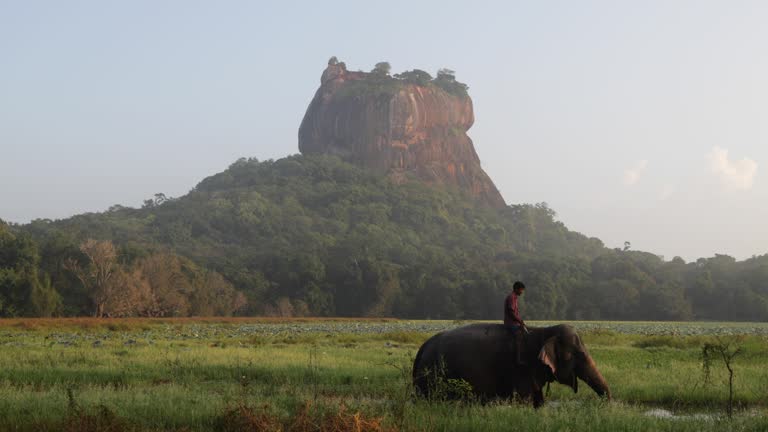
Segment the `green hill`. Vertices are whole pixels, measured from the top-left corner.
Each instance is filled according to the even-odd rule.
[[[80,215],[61,221],[37,220],[22,226],[0,224],[0,315],[231,315],[395,316],[417,318],[500,319],[503,299],[517,278],[529,285],[521,308],[528,319],[666,319],[768,320],[768,255],[740,262],[724,255],[687,264],[677,257],[668,263],[650,253],[605,248],[600,240],[568,230],[546,204],[513,205],[500,209],[487,208],[456,191],[434,188],[414,182],[400,186],[329,156],[292,156],[275,161],[238,160],[223,172],[204,179],[186,196],[171,199],[159,194],[139,209],[114,206],[105,212]],[[108,280],[98,280],[99,270],[110,274]],[[91,257],[98,252],[106,257],[101,263]]]

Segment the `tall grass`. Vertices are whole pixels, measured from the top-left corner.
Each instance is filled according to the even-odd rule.
[[[246,425],[261,422],[279,430],[319,430],[313,426],[361,424],[372,430],[684,430],[768,430],[765,420],[768,382],[768,342],[763,335],[744,338],[745,353],[735,361],[735,403],[741,410],[730,423],[718,417],[674,419],[649,417],[646,412],[655,406],[678,412],[721,414],[728,398],[727,371],[713,366],[709,382],[704,383],[699,346],[709,340],[707,336],[648,336],[610,331],[586,331],[581,334],[612,390],[615,402],[603,403],[585,385],[577,395],[565,386],[553,385],[548,400],[555,401],[538,410],[505,401],[483,405],[467,403],[427,402],[413,398],[410,392],[410,366],[419,344],[431,334],[415,330],[356,333],[354,321],[339,321],[339,332],[297,330],[252,334],[242,331],[240,321],[161,320],[107,321],[85,326],[78,320],[33,321],[38,325],[0,324],[0,430],[72,430],[72,426],[100,430],[248,430]]]

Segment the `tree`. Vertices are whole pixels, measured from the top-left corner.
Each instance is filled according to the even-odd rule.
[[[27,234],[14,234],[9,226],[0,221],[0,317],[23,316],[50,316],[59,311],[61,307],[61,298],[51,285],[50,278],[46,275],[41,279],[39,275],[40,259],[37,246]]]
[[[311,314],[315,316],[333,316],[335,312],[333,296],[329,289],[322,290],[317,284],[312,283],[308,287],[306,295],[305,294],[306,303],[310,309]]]
[[[128,271],[121,268],[117,268],[113,275],[106,283],[108,287],[107,291],[111,294],[105,297],[102,312],[103,316],[112,317],[151,316],[151,312],[155,309],[155,300],[150,286],[139,269],[135,269]]]
[[[174,316],[279,313],[324,315],[471,318],[498,319],[506,279],[530,281],[525,307],[535,318],[572,319],[653,319],[768,320],[768,255],[741,261],[722,255],[689,263],[677,258],[667,262],[655,255],[630,249],[607,249],[601,241],[569,230],[546,203],[513,205],[500,209],[483,208],[457,191],[411,182],[398,185],[335,157],[295,155],[275,161],[241,158],[222,173],[206,178],[186,196],[164,205],[155,205],[163,196],[154,197],[151,208],[121,209],[57,221],[37,220],[25,226],[0,224],[0,316],[65,314]],[[87,238],[111,238],[115,249],[104,267],[84,253]],[[384,77],[375,83],[401,85],[395,78]],[[445,71],[438,81],[449,85],[451,73]],[[246,308],[239,308],[241,292],[247,300]]]
[[[233,286],[217,272],[203,270],[196,275],[192,283],[191,302],[191,315],[196,316],[231,316],[246,306],[246,300],[243,294],[235,290]]]
[[[456,80],[454,70],[443,68],[437,71],[437,76],[433,82],[439,87],[451,94],[462,97],[466,97],[467,95],[468,86],[467,85]]]
[[[408,83],[417,85],[421,86],[425,86],[429,84],[433,79],[431,75],[427,72],[419,69],[415,69],[411,71],[406,71],[395,75],[395,78],[401,79]]]
[[[83,263],[74,258],[68,259],[64,264],[65,268],[72,272],[84,286],[94,305],[94,317],[103,317],[105,313],[105,307],[115,294],[116,285],[109,283],[117,268],[117,252],[111,241],[99,241],[92,239],[88,239],[80,245],[80,251],[83,256]]]
[[[705,383],[709,383],[710,378],[712,358],[720,357],[729,373],[729,379],[728,383],[729,389],[729,395],[727,409],[727,414],[730,419],[733,415],[734,389],[734,371],[733,364],[736,357],[744,353],[743,342],[743,337],[735,336],[737,337],[724,338],[717,336],[714,342],[706,343],[702,348],[701,356]]]
[[[26,308],[26,315],[34,317],[48,317],[59,314],[62,307],[62,297],[52,286],[50,277],[47,274],[42,280],[32,284]]]
[[[174,199],[166,196],[164,193],[156,193],[153,198],[145,200],[143,202],[142,208],[147,209],[153,208],[158,206],[166,202],[173,201]]]
[[[452,70],[447,68],[442,68],[438,70],[437,75],[437,79],[440,80],[451,81],[455,81],[455,71]]]
[[[147,310],[148,315],[162,317],[169,316],[188,316],[190,308],[189,297],[192,288],[190,282],[185,274],[182,259],[170,253],[158,253],[138,261],[137,267],[150,288],[153,301],[151,309]]]
[[[387,62],[380,62],[375,65],[373,70],[370,72],[376,75],[387,76],[389,76],[391,71],[391,65]]]
[[[80,256],[79,243],[71,232],[54,231],[50,233],[46,232],[41,236],[38,242],[40,254],[39,272],[45,276],[42,280],[44,284],[46,279],[50,279],[51,287],[61,298],[61,308],[57,313],[68,316],[80,316],[92,313],[89,297],[81,283],[74,274],[65,268],[64,263],[69,259],[75,256]]]

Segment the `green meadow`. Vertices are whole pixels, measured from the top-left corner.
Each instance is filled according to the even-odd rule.
[[[600,400],[585,384],[576,395],[566,386],[551,384],[546,406],[537,410],[514,400],[482,404],[469,401],[429,401],[413,398],[410,385],[411,362],[420,344],[435,332],[465,324],[449,321],[350,320],[123,320],[0,320],[0,431],[233,431],[258,430],[291,431],[392,430],[424,431],[519,430],[542,431],[681,431],[768,431],[768,323],[573,322],[614,393],[611,401]],[[708,373],[703,366],[702,348],[707,344],[741,350],[732,360],[734,416],[726,416],[730,395],[728,370],[721,357],[710,355]]]

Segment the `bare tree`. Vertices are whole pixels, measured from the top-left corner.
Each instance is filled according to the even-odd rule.
[[[113,317],[146,316],[151,315],[151,311],[156,310],[155,306],[156,302],[150,286],[140,269],[134,269],[130,271],[125,271],[119,268],[108,282],[110,295],[106,300],[103,310],[104,316]]]
[[[705,383],[709,382],[710,378],[711,364],[713,358],[720,357],[727,369],[729,374],[729,396],[727,410],[728,417],[732,419],[733,413],[734,390],[733,386],[734,382],[734,373],[733,364],[736,357],[744,353],[744,349],[740,344],[744,339],[740,337],[736,337],[728,339],[719,337],[716,337],[716,342],[712,343],[706,343],[702,348],[702,360]]]
[[[92,239],[88,239],[80,245],[80,250],[84,257],[86,262],[82,263],[73,258],[69,258],[63,263],[64,268],[72,272],[82,283],[95,305],[94,317],[103,317],[105,305],[112,295],[111,291],[114,287],[109,283],[114,274],[117,267],[117,252],[111,241],[99,241]]]
[[[179,257],[169,253],[161,253],[144,258],[138,263],[138,267],[149,284],[154,298],[153,310],[149,311],[150,316],[188,316],[190,308],[189,297],[192,287],[186,275],[185,277],[182,261]]]

